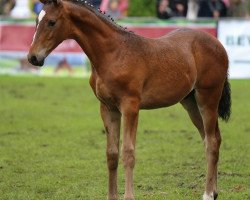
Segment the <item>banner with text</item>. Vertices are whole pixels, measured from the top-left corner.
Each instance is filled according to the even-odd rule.
[[[85,54],[83,54],[82,50],[78,44],[73,40],[66,40],[55,49],[45,60],[45,65],[50,67],[39,68],[31,66],[27,60],[27,54],[31,44],[35,30],[35,19],[24,19],[0,18],[0,74],[13,74],[17,75],[27,73],[37,74],[42,76],[47,75],[58,76],[58,71],[60,71],[62,75],[76,75],[84,73],[88,75],[89,73],[90,64]],[[153,38],[162,36],[173,30],[180,28],[189,28],[202,30],[216,36],[216,21],[209,19],[210,20],[189,21],[182,19],[161,20],[154,18],[127,18],[118,21],[119,25],[126,27],[137,34],[147,37]]]
[[[230,73],[230,78],[250,78],[250,20],[241,20],[234,19],[230,20],[220,20],[218,24],[218,38],[221,42],[225,48],[229,56],[230,68],[229,75]]]

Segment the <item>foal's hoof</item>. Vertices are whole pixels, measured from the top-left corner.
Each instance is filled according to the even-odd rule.
[[[216,192],[214,192],[214,200],[216,200],[218,196],[218,193]]]
[[[112,196],[110,196],[112,195],[108,196],[107,200],[118,200],[118,197],[116,195]]]
[[[204,193],[203,198],[203,200],[216,200],[218,196],[218,193],[216,192],[212,192],[214,193],[210,193],[209,195],[206,193]]]

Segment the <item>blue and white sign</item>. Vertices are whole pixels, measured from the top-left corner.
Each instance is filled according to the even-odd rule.
[[[236,19],[229,19],[227,20],[220,20],[218,24],[218,38],[221,42],[225,48],[229,56],[230,68],[229,72],[230,78],[250,78],[250,20]]]

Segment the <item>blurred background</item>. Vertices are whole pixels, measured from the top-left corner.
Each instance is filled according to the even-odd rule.
[[[159,37],[175,29],[184,27],[202,30],[208,32],[218,38],[225,47],[229,55],[230,61],[230,78],[245,78],[250,77],[250,60],[248,56],[250,52],[250,0],[129,0],[89,0],[94,6],[100,8],[117,20],[120,25],[124,26],[138,34],[148,37]],[[89,75],[89,62],[86,56],[75,41],[69,40],[62,43],[46,60],[46,68],[40,69],[29,64],[26,58],[27,52],[31,43],[35,30],[35,18],[43,8],[43,4],[38,0],[0,0],[0,74],[25,75],[52,76],[67,76],[80,77]]]

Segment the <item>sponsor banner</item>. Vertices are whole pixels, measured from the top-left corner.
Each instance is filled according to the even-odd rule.
[[[216,35],[216,25],[215,21],[211,20],[207,21],[208,20],[193,22],[180,19],[178,20],[158,20],[154,18],[152,19],[132,19],[128,18],[118,22],[119,24],[140,35],[147,37],[159,37],[164,35],[173,30],[180,28],[191,28],[196,29],[203,30],[212,34],[212,35]],[[35,31],[35,23],[32,21],[28,21],[0,20],[0,51],[27,51],[31,45]],[[55,49],[54,52],[63,52],[78,53],[83,51],[78,44],[73,40],[66,40]]]
[[[127,18],[120,21],[119,20],[119,24],[125,27],[139,35],[141,35],[145,37],[153,38],[160,37],[174,30],[182,28],[187,28],[201,30],[209,33],[213,35],[215,37],[217,33],[216,28],[217,25],[215,20],[209,19],[205,19],[194,21],[190,21],[185,19],[179,18],[172,19],[166,20],[161,20],[153,18]]]
[[[50,65],[54,66],[64,59],[66,59],[67,60],[69,64],[76,66],[84,65],[85,64],[87,59],[86,55],[82,52],[78,53],[72,53],[74,52],[68,53],[60,53],[56,52],[51,54],[45,59],[45,65]],[[1,64],[2,63],[1,61],[5,59],[7,60],[11,60],[15,59],[19,60],[27,57],[27,53],[26,52],[12,51],[1,51],[0,54],[0,59],[1,59],[0,63],[0,67],[2,67]]]
[[[39,69],[31,67],[30,69],[27,59],[28,50],[32,42],[35,31],[35,19],[23,19],[0,18],[0,74],[12,74],[16,75],[29,74],[29,73],[43,76],[58,76],[58,73],[55,73],[56,70],[65,59],[69,65],[73,67],[73,72],[66,72],[65,75],[76,76],[86,74],[88,75],[90,66],[89,61],[79,45],[73,40],[66,40],[55,49],[46,59],[45,63],[46,67]],[[188,21],[184,19],[159,20],[155,18],[126,18],[117,22],[120,26],[126,27],[137,34],[147,37],[153,38],[162,36],[173,30],[180,28],[189,28],[202,30],[216,36],[216,23],[214,20],[210,20]]]
[[[11,24],[3,23],[5,24],[0,24],[0,52],[3,51],[24,51],[26,52],[29,48],[32,42],[34,33],[35,33],[35,25],[33,24]],[[69,52],[73,53],[82,52],[82,51],[79,45],[73,40],[66,40],[55,49],[55,52]]]
[[[232,19],[228,20],[220,20],[218,24],[218,38],[221,42],[225,48],[229,56],[230,68],[229,75],[230,73],[230,78],[250,78],[250,20],[236,19]]]
[[[36,76],[62,77],[84,77],[89,76],[90,68],[90,64],[87,59],[86,55],[82,53],[54,53],[49,55],[45,60],[45,66],[40,68],[33,66],[27,61],[26,56],[27,58],[27,53],[23,52],[12,52],[14,51],[9,52],[5,51],[6,52],[0,52],[0,75],[2,74],[6,75],[25,76],[29,75]],[[65,65],[65,60],[67,62]]]

